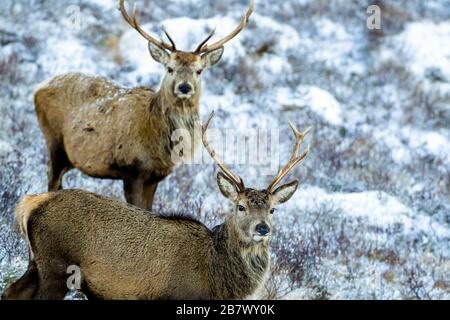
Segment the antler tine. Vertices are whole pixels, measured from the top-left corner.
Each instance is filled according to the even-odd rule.
[[[123,17],[132,28],[133,28],[147,40],[170,51],[172,51],[176,50],[173,41],[169,38],[170,42],[171,40],[172,45],[169,44],[161,40],[157,40],[157,39],[151,36],[142,29],[139,24],[136,17],[136,4],[134,4],[131,17],[128,14],[125,7],[124,0],[120,0],[119,5],[119,9]]]
[[[302,132],[299,132],[295,125],[289,120],[288,123],[294,134],[296,142],[291,153],[291,159],[295,157],[298,150],[298,149],[303,141],[304,137],[310,132],[311,128],[312,127],[309,127]]]
[[[222,160],[218,158],[216,153],[214,149],[213,150],[206,138],[206,132],[211,121],[214,115],[214,110],[206,120],[205,124],[201,126],[202,141],[205,148],[207,150],[211,157],[217,164],[225,175],[235,183],[240,192],[245,190],[244,182],[241,177],[234,174],[230,169],[226,167]]]
[[[295,137],[295,143],[292,149],[291,155],[289,160],[285,166],[281,169],[279,173],[268,187],[268,192],[272,192],[275,187],[294,167],[301,161],[306,157],[310,149],[309,144],[306,149],[298,156],[297,155],[298,150],[300,147],[305,137],[311,129],[310,127],[301,132],[297,130],[294,124],[289,120],[289,125],[291,128]]]
[[[175,43],[171,37],[170,36],[166,29],[164,27],[164,30],[163,30],[166,36],[170,42],[172,46],[172,50],[171,48],[172,51],[176,51],[176,47]]]
[[[209,34],[199,45],[196,49],[195,51],[196,53],[201,52],[201,50],[206,43],[210,40],[215,33],[216,29],[214,28]]]
[[[234,38],[236,35],[240,33],[247,24],[250,16],[252,13],[254,9],[254,1],[252,1],[246,13],[242,18],[238,26],[232,32],[222,39],[215,43],[211,45],[207,46],[203,46],[206,42],[202,42],[202,46],[201,47],[199,46],[196,51],[197,53],[201,53],[211,51],[216,49],[222,46],[227,42]],[[210,36],[208,36],[207,40],[209,40]]]

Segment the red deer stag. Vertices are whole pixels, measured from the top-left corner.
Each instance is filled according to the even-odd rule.
[[[221,170],[216,176],[220,192],[233,203],[233,211],[224,222],[211,230],[196,220],[180,216],[164,216],[151,214],[139,208],[87,192],[78,190],[65,190],[23,197],[17,208],[16,216],[24,237],[29,245],[30,257],[28,271],[5,291],[3,299],[63,299],[67,292],[66,279],[68,266],[75,265],[80,268],[80,289],[88,298],[107,299],[242,299],[252,296],[263,284],[270,266],[269,251],[269,240],[273,230],[272,221],[274,207],[289,200],[298,187],[298,180],[276,187],[286,174],[307,155],[309,148],[297,155],[302,141],[308,130],[300,132],[291,125],[296,140],[290,159],[266,190],[258,190],[245,187],[242,179],[226,167],[206,141],[205,135],[211,117],[202,128],[202,139],[206,148]]]
[[[174,130],[182,128],[193,132],[195,122],[198,118],[199,101],[201,90],[200,75],[204,69],[217,63],[221,57],[226,43],[237,35],[246,25],[253,10],[253,2],[235,30],[215,44],[207,45],[214,32],[210,33],[194,52],[179,51],[166,31],[170,44],[154,38],[143,30],[137,21],[135,7],[130,17],[124,7],[124,0],[120,0],[120,10],[127,23],[147,40],[151,57],[165,67],[166,71],[160,89],[156,92],[148,88],[124,88],[105,78],[88,76],[77,73],[73,73],[55,77],[39,87],[34,94],[35,108],[40,127],[45,138],[49,154],[48,173],[48,191],[61,190],[63,174],[74,167],[92,177],[101,178],[122,179],[126,201],[142,208],[151,210],[154,196],[158,183],[170,173],[175,165],[171,158],[172,144],[171,135]]]

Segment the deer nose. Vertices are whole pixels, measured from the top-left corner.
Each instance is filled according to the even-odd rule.
[[[255,230],[262,236],[263,236],[267,235],[270,231],[270,227],[264,222],[263,222],[256,225]]]
[[[183,83],[178,86],[179,91],[183,94],[187,94],[192,90],[191,86],[187,83]]]

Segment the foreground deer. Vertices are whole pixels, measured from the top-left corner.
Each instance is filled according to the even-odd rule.
[[[123,179],[126,201],[142,208],[151,209],[154,196],[158,183],[172,171],[174,164],[171,159],[172,142],[171,135],[174,130],[183,128],[193,132],[194,124],[198,117],[200,90],[200,75],[204,69],[217,63],[220,59],[224,49],[223,45],[237,35],[245,26],[253,10],[252,4],[236,29],[223,39],[211,45],[206,45],[213,32],[200,44],[194,52],[177,51],[175,44],[166,32],[170,44],[157,40],[145,32],[137,22],[135,9],[129,17],[121,0],[120,10],[125,20],[148,41],[150,53],[153,59],[165,66],[166,72],[159,91],[155,92],[148,88],[123,88],[105,78],[87,76],[75,73],[55,77],[38,89],[34,96],[36,114],[47,145],[49,154],[48,173],[48,191],[54,191],[62,188],[61,182],[64,173],[74,167],[91,177],[118,179]]]
[[[272,233],[272,216],[275,206],[288,200],[297,189],[298,180],[275,188],[289,171],[307,155],[308,149],[297,155],[301,143],[308,130],[299,133],[291,124],[296,140],[290,159],[266,190],[257,190],[245,187],[242,179],[231,172],[217,156],[206,140],[205,134],[211,117],[202,128],[202,142],[221,170],[216,177],[221,193],[233,203],[234,210],[224,223],[211,230],[196,220],[184,217],[151,215],[146,211],[117,201],[79,190],[66,190],[24,197],[16,209],[16,216],[21,230],[29,246],[30,258],[28,271],[5,291],[3,299],[62,299],[67,293],[66,270],[69,265],[79,265],[82,275],[81,289],[89,298],[108,299],[241,299],[251,296],[262,286],[270,264],[269,253],[269,239]]]

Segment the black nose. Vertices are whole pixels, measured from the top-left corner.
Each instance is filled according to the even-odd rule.
[[[186,83],[183,83],[178,86],[179,91],[183,94],[188,94],[192,89],[190,85]]]
[[[258,223],[260,224],[256,225],[255,229],[259,234],[263,236],[267,235],[270,231],[270,227],[265,223]]]

